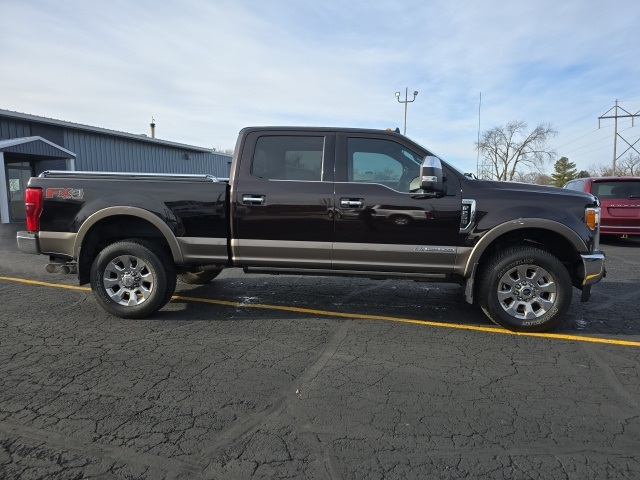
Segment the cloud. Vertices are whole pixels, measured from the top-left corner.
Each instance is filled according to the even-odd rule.
[[[238,130],[249,124],[286,124],[356,126],[380,128],[402,126],[404,109],[394,98],[394,91],[419,90],[418,99],[408,107],[408,134],[468,170],[475,170],[479,95],[482,91],[482,129],[517,119],[533,125],[549,120],[561,130],[556,145],[561,146],[597,125],[597,116],[607,110],[616,98],[640,99],[636,80],[640,68],[634,22],[640,9],[636,2],[596,3],[584,0],[512,2],[490,1],[381,2],[371,1],[340,2],[232,1],[102,2],[73,0],[62,2],[4,2],[0,33],[0,63],[10,66],[0,78],[0,107],[139,134],[147,131],[152,114],[156,119],[158,137],[203,146],[233,147]],[[591,164],[601,153],[578,150],[577,164]],[[588,144],[596,138],[588,135],[577,146]]]

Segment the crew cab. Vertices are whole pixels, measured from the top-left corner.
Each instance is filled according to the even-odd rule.
[[[212,281],[224,268],[238,267],[249,273],[352,276],[460,283],[467,302],[479,305],[491,320],[508,329],[535,332],[551,329],[561,321],[571,303],[573,287],[580,289],[583,302],[589,299],[591,286],[604,277],[604,255],[599,248],[599,202],[592,194],[551,187],[473,179],[409,138],[393,131],[337,128],[250,127],[240,131],[228,180],[204,175],[172,175],[49,171],[31,179],[26,194],[27,230],[17,234],[20,251],[50,256],[49,270],[76,271],[80,284],[90,283],[98,303],[110,313],[123,318],[139,318],[151,315],[171,300],[177,277],[191,284]]]

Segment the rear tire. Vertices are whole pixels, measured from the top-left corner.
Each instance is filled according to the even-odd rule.
[[[542,332],[552,328],[561,322],[570,305],[572,296],[572,283],[568,271],[558,259],[546,251],[533,247],[510,247],[498,253],[489,259],[480,276],[478,301],[485,314],[495,323],[509,330],[527,332]]]
[[[171,299],[176,285],[175,267],[172,260],[154,243],[138,239],[118,242],[104,248],[96,257],[92,265],[90,276],[91,287],[98,302],[108,312],[121,318],[134,319],[147,317],[162,307]]]

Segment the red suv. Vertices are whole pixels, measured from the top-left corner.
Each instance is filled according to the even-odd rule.
[[[600,177],[596,178],[582,178],[573,180],[565,184],[563,188],[582,191],[590,193],[597,197],[601,204],[601,224],[600,233],[606,235],[626,236],[633,235],[640,236],[640,177]]]

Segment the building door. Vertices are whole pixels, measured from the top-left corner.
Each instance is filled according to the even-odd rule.
[[[9,204],[10,221],[14,222],[19,221],[23,221],[26,219],[24,202],[25,189],[32,174],[32,170],[29,162],[15,163],[7,164],[6,168],[7,188]]]

